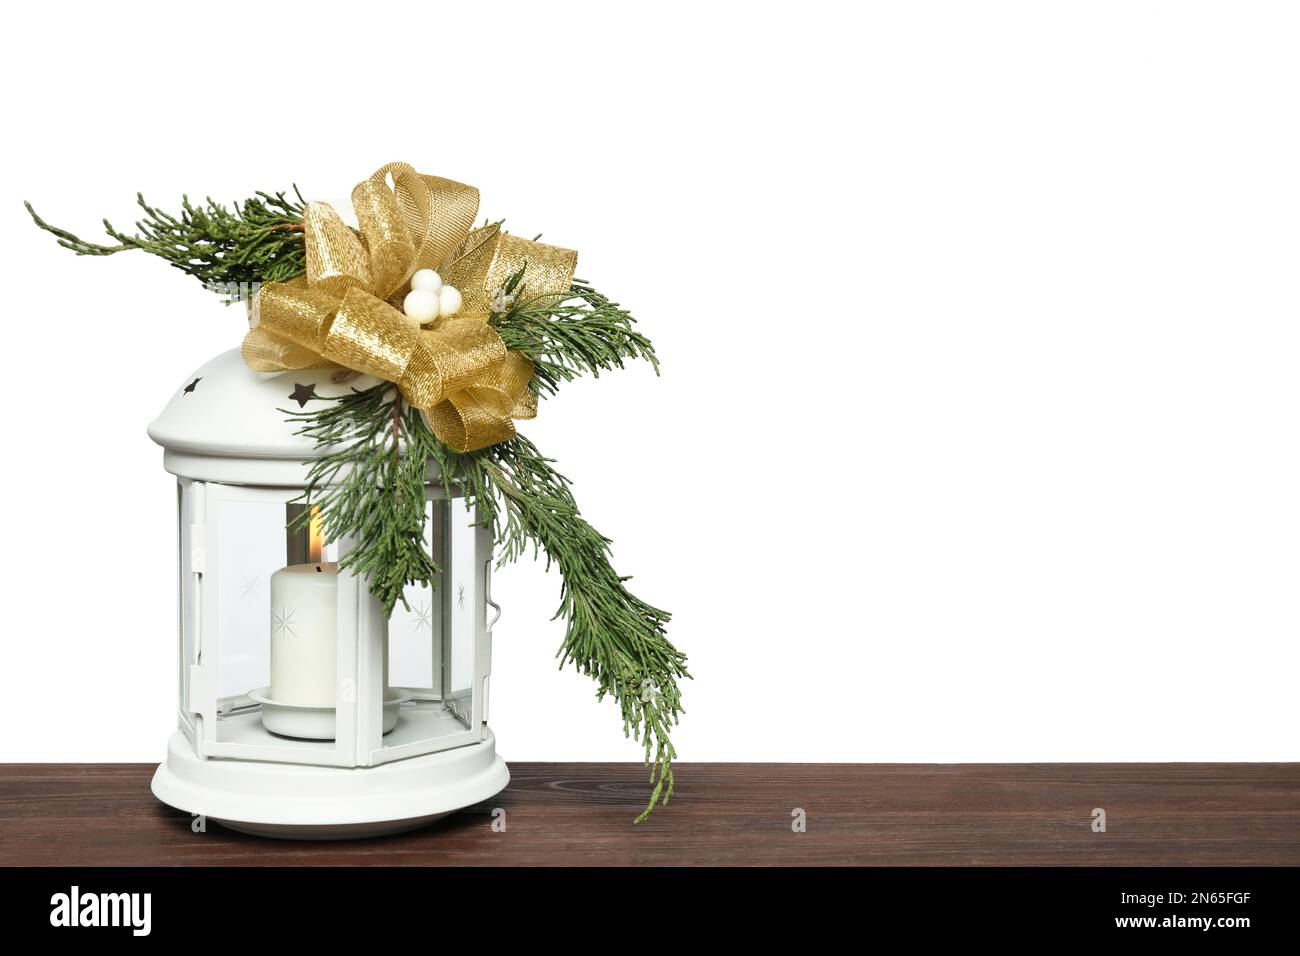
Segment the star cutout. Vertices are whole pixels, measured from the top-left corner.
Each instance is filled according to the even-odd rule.
[[[293,627],[293,621],[294,609],[272,608],[272,616],[273,634],[277,636],[283,634],[293,638],[298,636]]]
[[[198,383],[202,380],[201,377],[196,377],[192,382],[183,388],[183,393],[188,394],[194,392]]]
[[[413,630],[417,632],[423,629],[431,626],[431,609],[426,602],[421,602],[415,610],[415,618],[413,622]]]
[[[305,407],[308,401],[320,397],[315,394],[315,384],[303,384],[295,383],[294,390],[288,397],[292,400],[297,401],[301,407]]]
[[[458,606],[463,609],[465,605],[465,585],[461,583],[458,587]]]

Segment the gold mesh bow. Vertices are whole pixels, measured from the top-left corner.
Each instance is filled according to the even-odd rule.
[[[529,359],[507,348],[489,323],[491,297],[526,261],[525,290],[531,296],[567,293],[576,263],[576,252],[510,236],[495,225],[472,228],[480,201],[477,188],[419,173],[405,163],[388,164],[354,188],[351,198],[361,230],[354,232],[328,203],[309,202],[303,219],[307,273],[291,281],[264,284],[258,295],[257,320],[244,339],[241,355],[255,372],[340,366],[395,383],[405,400],[420,410],[438,439],[460,452],[475,450],[515,436],[513,420],[536,417],[536,401],[528,387],[533,370]],[[416,269],[437,269],[445,281],[462,292],[463,306],[459,314],[418,327],[399,306]]]

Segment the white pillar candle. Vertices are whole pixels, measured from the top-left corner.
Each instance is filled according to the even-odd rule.
[[[277,571],[270,578],[272,635],[270,699],[278,702],[315,706],[335,706],[337,694],[337,613],[338,567],[336,562],[321,562],[287,566]]]

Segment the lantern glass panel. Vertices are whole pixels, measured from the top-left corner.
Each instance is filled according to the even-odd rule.
[[[416,696],[430,700],[441,700],[440,678],[442,663],[442,638],[444,627],[443,599],[445,590],[442,573],[434,577],[433,586],[410,585],[404,589],[405,605],[398,602],[388,623],[388,686],[407,689]],[[445,565],[444,554],[445,546],[444,529],[445,501],[431,499],[426,504],[426,521],[425,544],[435,563],[441,568]]]
[[[217,743],[334,751],[337,741],[339,588],[335,549],[324,544],[321,522],[300,503],[284,500],[294,493],[208,485],[208,525],[214,531],[215,565],[208,591],[215,598]],[[270,709],[266,699],[289,707]]]
[[[457,500],[451,509],[450,522],[449,563],[453,576],[451,592],[445,596],[450,605],[449,626],[444,634],[444,663],[442,677],[444,704],[447,710],[468,728],[472,720],[477,621],[482,619],[481,603],[483,598],[475,577],[481,572],[477,550],[476,513]]]
[[[282,526],[285,508],[274,502],[239,501],[220,503],[218,519],[218,618],[220,657],[218,664],[218,696],[223,699],[244,695],[250,690],[270,685],[270,620],[272,611],[269,585],[271,575],[284,565],[284,536],[278,525]]]
[[[194,563],[195,484],[185,480],[178,482],[178,550],[177,563],[179,574],[178,589],[179,679],[179,721],[192,741],[196,734],[193,716],[187,707],[190,696],[190,668],[198,662],[198,645],[200,601],[198,595],[199,581]]]
[[[409,587],[405,593],[409,607],[397,606],[388,622],[387,691],[402,696],[397,725],[384,735],[368,759],[374,764],[477,742],[482,739],[482,718],[477,690],[481,680],[478,654],[483,620],[483,574],[475,570],[490,557],[490,535],[477,525],[478,513],[460,497],[445,499],[439,489],[431,489],[427,546],[441,571],[431,588]]]

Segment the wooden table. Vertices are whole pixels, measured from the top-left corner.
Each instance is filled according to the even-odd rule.
[[[1038,764],[988,765],[681,764],[672,805],[639,826],[631,823],[646,793],[644,774],[638,764],[512,764],[512,784],[501,796],[420,831],[394,837],[341,843],[273,841],[240,835],[211,824],[205,833],[192,833],[189,817],[160,805],[149,792],[152,764],[0,764],[0,863],[7,865],[292,865],[565,864],[1166,865],[1300,865],[1300,764]],[[1093,808],[1105,809],[1106,832],[1093,832]],[[504,809],[505,833],[493,830],[495,808]],[[791,828],[798,808],[806,813],[806,832]]]

